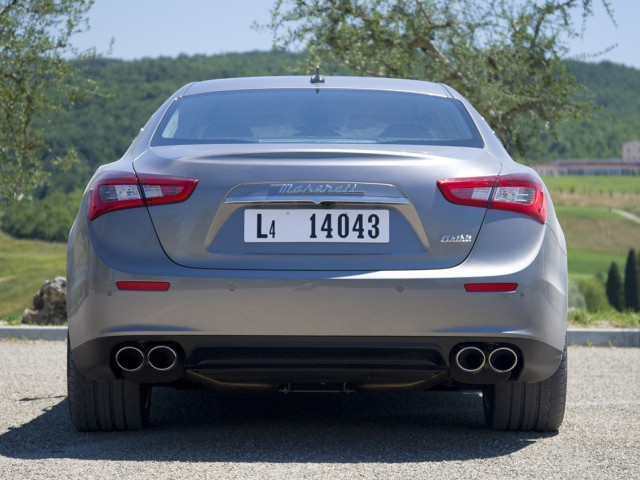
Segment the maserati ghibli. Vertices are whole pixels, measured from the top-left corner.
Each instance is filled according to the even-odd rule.
[[[513,161],[484,119],[464,97],[447,85],[410,80],[317,75],[310,77],[268,77],[221,79],[191,83],[180,88],[153,114],[120,160],[99,167],[87,186],[68,242],[68,401],[72,423],[80,431],[141,429],[146,425],[154,386],[208,388],[220,391],[317,392],[421,391],[438,388],[472,389],[481,393],[487,427],[499,430],[557,430],[563,421],[566,393],[566,353],[567,275],[566,244],[548,192],[536,171]]]

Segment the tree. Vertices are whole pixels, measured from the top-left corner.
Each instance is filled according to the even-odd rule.
[[[92,4],[92,0],[0,0],[0,199],[20,198],[28,194],[33,187],[41,183],[46,175],[42,165],[48,153],[52,163],[67,165],[75,156],[73,151],[62,157],[51,155],[43,140],[42,126],[53,112],[71,104],[95,89],[93,83],[82,77],[81,73],[64,56],[73,56],[84,58],[95,56],[93,51],[79,52],[72,47],[69,37],[86,29],[85,16]]]
[[[516,2],[509,0],[277,0],[268,27],[273,31],[276,47],[306,47],[313,63],[321,65],[325,71],[342,67],[361,75],[422,79],[447,83],[465,95],[491,125],[510,153],[521,153],[536,135],[568,119],[582,117],[594,106],[585,99],[585,92],[567,68],[563,58],[567,54],[566,39],[580,35],[580,30],[572,24],[572,14],[581,12],[584,20],[592,15],[593,0],[536,0]],[[610,0],[601,0],[611,18]]]
[[[624,291],[624,304],[626,309],[633,311],[640,311],[640,299],[639,301],[640,294],[638,282],[638,271],[636,254],[634,249],[631,249],[628,254],[625,268]]]
[[[624,311],[624,305],[623,284],[619,269],[616,262],[612,262],[608,273],[606,285],[606,293],[609,303],[618,311]]]

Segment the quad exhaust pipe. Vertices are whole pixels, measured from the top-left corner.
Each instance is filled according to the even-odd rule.
[[[518,360],[518,355],[514,350],[508,347],[499,347],[494,349],[487,353],[477,346],[465,346],[459,350],[455,356],[455,364],[462,372],[473,374],[478,373],[486,366],[495,373],[506,373],[510,372],[517,366]]]
[[[468,346],[463,348],[456,354],[455,358],[458,368],[467,373],[479,373],[485,365],[486,361],[486,355],[480,348],[473,346]]]
[[[126,372],[137,372],[143,369],[147,364],[154,370],[164,372],[171,370],[178,364],[178,354],[173,348],[165,345],[159,345],[152,348],[145,354],[140,348],[133,346],[125,346],[120,348],[115,355],[115,361],[119,368]]]
[[[488,361],[489,367],[494,371],[498,373],[506,373],[512,371],[516,366],[518,361],[518,357],[515,351],[507,347],[498,347],[489,354]]]
[[[145,363],[145,355],[143,351],[136,347],[132,346],[126,346],[121,348],[116,352],[115,357],[116,364],[124,371],[131,372],[135,372],[141,370]]]
[[[175,367],[178,359],[178,355],[174,349],[168,346],[162,345],[158,345],[149,350],[147,357],[149,365],[154,369],[158,371],[168,371]]]

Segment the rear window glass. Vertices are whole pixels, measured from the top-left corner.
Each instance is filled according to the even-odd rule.
[[[174,102],[164,116],[152,140],[153,146],[166,145],[221,143],[324,143],[405,144],[483,147],[483,142],[467,111],[458,100],[422,94],[366,90],[312,89],[266,89],[218,92],[182,97]]]

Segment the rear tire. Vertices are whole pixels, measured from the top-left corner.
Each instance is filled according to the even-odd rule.
[[[78,431],[141,430],[147,423],[150,409],[151,387],[125,380],[103,381],[94,381],[80,372],[73,358],[69,343],[67,341],[67,379],[69,411],[72,423]]]
[[[557,371],[548,379],[541,382],[527,384],[514,382],[509,382],[492,385],[488,385],[483,388],[483,399],[485,419],[490,428],[497,430],[522,431],[557,431],[563,421],[566,402],[567,380],[567,353],[565,345],[561,361]]]

